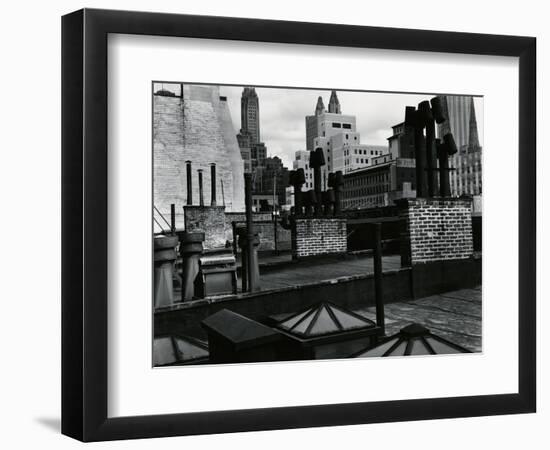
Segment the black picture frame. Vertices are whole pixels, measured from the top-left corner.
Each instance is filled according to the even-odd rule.
[[[85,9],[62,17],[62,433],[83,441],[91,441],[355,424],[479,416],[535,412],[536,406],[536,38],[524,37],[263,20]],[[107,37],[109,33],[200,38],[351,47],[510,56],[519,57],[519,324],[519,393],[493,395],[307,406],[107,418],[107,194]]]

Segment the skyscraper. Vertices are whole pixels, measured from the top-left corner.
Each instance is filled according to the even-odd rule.
[[[315,115],[319,115],[323,113],[325,110],[324,104],[321,96],[319,96],[318,99],[315,111]]]
[[[329,113],[341,114],[341,110],[339,101],[335,90],[332,90],[331,95],[329,102]]]
[[[329,114],[335,114],[342,115],[340,104],[337,96],[336,91],[332,90],[329,105],[328,111],[325,109],[322,97],[319,95],[314,115],[306,116],[306,149],[310,151],[314,150],[314,139],[320,136],[324,136],[327,134],[322,129],[324,125],[322,122],[325,118],[330,117]]]
[[[327,112],[324,107],[322,97],[318,98],[314,116],[306,116],[306,147],[310,152],[320,147],[324,153],[326,165],[322,167],[322,186],[324,190],[327,186],[329,172],[341,171],[345,173],[373,164],[373,159],[387,152],[387,147],[373,146],[360,143],[360,134],[356,128],[356,116],[342,114],[341,106],[336,92],[332,89]]]
[[[260,141],[260,128],[259,99],[254,87],[244,87],[241,98],[241,128],[237,138],[244,164],[245,172],[250,172],[255,173],[257,168],[262,168],[267,154],[267,150],[265,144]]]
[[[456,197],[463,194],[478,195],[482,193],[482,149],[480,145],[473,96],[441,96],[443,109],[448,119],[445,123],[438,125],[438,136],[441,137],[450,132],[452,133],[459,151],[450,158],[449,165],[454,169],[450,173],[451,194]]]
[[[260,142],[260,123],[259,100],[254,87],[244,87],[241,98],[241,133],[248,133],[251,137],[251,144],[256,144]]]
[[[452,132],[458,148],[466,146],[479,147],[477,127],[473,97],[469,96],[442,96],[443,102],[443,108],[449,120],[439,126],[441,136],[448,132]]]

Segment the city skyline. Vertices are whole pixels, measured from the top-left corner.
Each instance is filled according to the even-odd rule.
[[[320,95],[327,110],[330,101],[331,89],[315,89],[266,87],[231,85],[218,85],[221,95],[226,98],[234,128],[238,132],[241,126],[241,102],[244,87],[254,87],[258,98],[260,117],[261,140],[267,148],[267,156],[279,156],[286,167],[292,167],[295,151],[306,149],[306,132],[305,117],[314,114]],[[368,145],[388,145],[388,139],[392,134],[392,127],[403,121],[405,106],[416,106],[419,102],[440,94],[434,93],[417,94],[381,92],[349,91],[336,89],[342,114],[357,116],[356,128],[362,137],[362,142]],[[478,128],[480,146],[483,147],[484,125],[483,97],[474,97],[474,105]],[[172,91],[179,96],[179,83],[163,83],[155,82],[155,91],[162,88]]]
[[[314,114],[319,96],[322,96],[324,104],[328,108],[332,90],[269,88],[255,87],[259,99],[260,115],[261,140],[266,144],[268,156],[279,156],[286,167],[292,167],[295,151],[306,149],[306,134],[305,117]],[[342,114],[356,115],[357,123],[357,130],[361,135],[362,142],[369,145],[389,145],[387,140],[392,134],[391,127],[403,121],[405,106],[412,105],[416,106],[419,102],[430,98],[436,94],[410,94],[379,92],[337,91]],[[242,86],[220,86],[220,95],[226,97],[229,109],[235,128],[240,127]],[[474,102],[478,125],[480,144],[483,148],[483,98],[477,97]]]

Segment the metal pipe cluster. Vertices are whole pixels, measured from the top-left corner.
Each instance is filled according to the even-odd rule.
[[[440,97],[435,97],[428,101],[421,101],[416,108],[408,105],[405,109],[405,127],[412,127],[414,131],[416,174],[416,187],[417,197],[434,197],[439,196],[446,197],[450,195],[449,171],[455,169],[449,168],[448,157],[456,153],[457,149],[452,134],[448,132],[443,138],[443,142],[435,137],[435,124],[443,124],[447,119],[444,114],[442,102]],[[437,182],[439,173],[439,187]]]
[[[292,170],[289,174],[289,186],[294,187],[294,216],[326,216],[339,215],[341,211],[341,194],[344,181],[342,171],[328,174],[328,183],[329,189],[322,191],[322,168],[325,164],[324,154],[322,148],[318,148],[314,151],[310,152],[309,166],[314,170],[314,189],[302,192],[302,187],[305,182],[305,175],[303,169]]]

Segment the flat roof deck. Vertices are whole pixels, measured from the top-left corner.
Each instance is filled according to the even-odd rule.
[[[400,329],[413,322],[419,323],[423,325],[435,334],[475,352],[482,352],[482,298],[481,285],[471,289],[463,289],[417,299],[388,304],[384,305],[385,313],[385,319],[386,335],[396,334]],[[371,319],[375,319],[375,307],[367,307],[355,310],[355,312]]]
[[[290,261],[286,264],[278,264],[271,267],[260,266],[260,282],[262,291],[278,289],[298,285],[320,282],[344,277],[373,274],[374,272],[374,264],[372,255],[364,255],[356,256],[346,255],[346,257],[331,257],[319,259],[306,260],[294,263]],[[401,269],[401,261],[399,255],[391,255],[382,257],[382,269],[384,272],[389,271]]]

